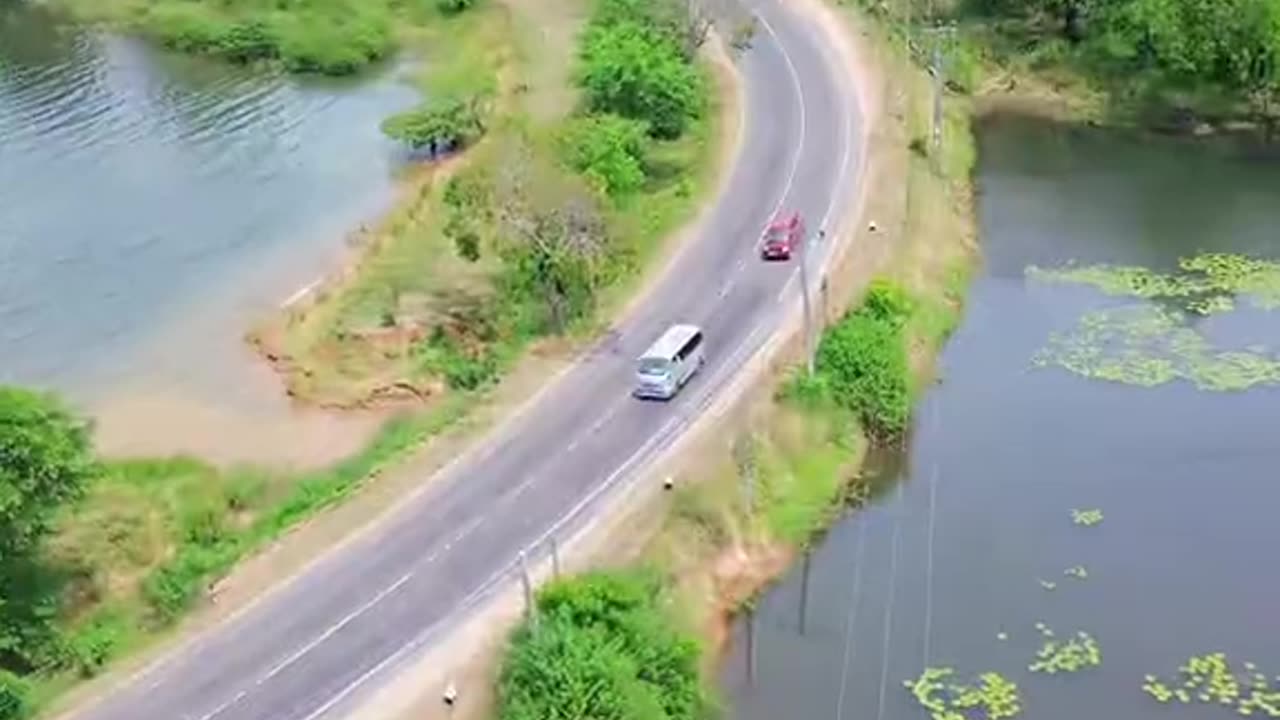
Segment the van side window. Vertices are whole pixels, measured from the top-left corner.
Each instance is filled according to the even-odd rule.
[[[678,360],[682,362],[690,356],[697,348],[701,343],[703,335],[699,332],[694,334],[681,348],[677,354]]]

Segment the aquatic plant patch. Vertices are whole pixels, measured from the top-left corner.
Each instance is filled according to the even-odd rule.
[[[1191,322],[1197,317],[1229,313],[1237,309],[1237,296],[1244,296],[1253,307],[1265,310],[1280,309],[1280,263],[1227,254],[1208,254],[1180,260],[1180,274],[1163,274],[1137,267],[1090,266],[1051,270],[1029,267],[1027,276],[1044,282],[1086,284],[1110,295],[1137,298],[1150,302],[1087,313],[1070,332],[1052,334],[1046,347],[1032,359],[1037,367],[1056,366],[1088,378],[1151,387],[1179,380],[1189,381],[1201,390],[1238,391],[1262,385],[1280,384],[1280,355],[1262,345],[1230,350],[1215,347]]]
[[[904,682],[905,687],[910,690],[921,706],[928,711],[932,720],[997,720],[1014,717],[1021,712],[1022,706],[1018,688],[1014,682],[995,672],[987,672],[980,675],[975,684],[962,684],[948,681],[954,674],[953,668],[926,668],[917,679]]]
[[[1229,311],[1235,306],[1230,296],[1246,295],[1257,308],[1268,310],[1280,308],[1280,263],[1236,254],[1210,253],[1182,259],[1178,262],[1181,272],[1176,274],[1159,273],[1142,267],[1101,265],[1047,269],[1031,266],[1027,271],[1028,277],[1044,282],[1089,285],[1109,295],[1149,299],[1186,299],[1188,303],[1195,302],[1204,312]]]
[[[1047,639],[1037,654],[1036,660],[1027,667],[1030,671],[1051,674],[1063,672],[1075,672],[1100,665],[1101,661],[1100,649],[1095,639],[1086,632],[1080,631],[1070,638],[1065,640],[1053,639],[1053,630],[1039,623],[1038,628]]]
[[[1148,305],[1137,305],[1087,313],[1070,333],[1052,333],[1048,345],[1033,357],[1033,365],[1039,367],[1056,366],[1087,378],[1148,387],[1157,386],[1184,379],[1204,391],[1242,391],[1258,386],[1280,384],[1280,356],[1259,345],[1233,350],[1215,349],[1208,339],[1189,325],[1189,316],[1185,313]]]
[[[1064,570],[1064,575],[1070,577],[1082,580],[1088,578],[1088,573],[1086,568],[1082,566],[1075,566]]]
[[[1101,509],[1071,509],[1073,523],[1082,526],[1092,526],[1101,523],[1103,519],[1103,515]]]
[[[1247,716],[1257,714],[1264,717],[1280,717],[1280,690],[1274,689],[1266,676],[1252,662],[1244,662],[1239,670],[1233,668],[1223,652],[1191,657],[1179,670],[1180,679],[1166,682],[1153,675],[1145,676],[1142,690],[1162,704],[1177,701],[1184,704],[1194,703],[1212,704],[1234,709],[1238,715]],[[1280,685],[1280,676],[1276,676],[1275,683]]]

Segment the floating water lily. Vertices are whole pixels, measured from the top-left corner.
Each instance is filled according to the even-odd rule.
[[[1064,575],[1070,577],[1074,577],[1078,579],[1085,579],[1089,576],[1087,570],[1082,566],[1075,566],[1064,570]]]
[[[1266,717],[1280,718],[1280,691],[1269,690],[1265,674],[1256,672],[1256,666],[1250,662],[1243,663],[1244,672],[1235,673],[1223,653],[1212,653],[1191,658],[1180,669],[1184,687],[1175,691],[1154,676],[1148,674],[1144,679],[1143,690],[1160,702],[1167,702],[1175,696],[1184,703],[1192,700],[1190,691],[1196,691],[1195,699],[1202,703],[1234,707],[1238,714],[1248,716],[1257,713]]]
[[[1101,509],[1090,509],[1086,510],[1072,509],[1072,519],[1074,524],[1084,526],[1093,526],[1103,521],[1103,515]]]
[[[1060,672],[1073,672],[1100,665],[1101,661],[1100,649],[1095,639],[1086,632],[1080,631],[1071,638],[1064,641],[1052,640],[1047,641],[1038,652],[1036,661],[1027,666],[1030,671],[1052,674]],[[1052,631],[1046,627],[1041,633],[1052,638]]]
[[[1027,268],[1028,277],[1044,282],[1087,284],[1109,295],[1153,299],[1171,299],[1212,300],[1219,297],[1229,300],[1232,295],[1246,295],[1256,307],[1266,310],[1280,308],[1280,263],[1234,254],[1210,253],[1179,260],[1180,273],[1158,273],[1143,267],[1098,265],[1082,267],[1073,266],[1057,269]]]
[[[1029,267],[1028,276],[1041,281],[1090,285],[1110,295],[1139,298],[1151,302],[1086,314],[1072,333],[1051,335],[1048,346],[1032,359],[1036,367],[1057,366],[1088,378],[1150,387],[1182,379],[1205,391],[1238,391],[1261,385],[1280,384],[1280,354],[1253,344],[1242,350],[1218,350],[1190,324],[1190,317],[1229,313],[1237,307],[1233,296],[1243,295],[1257,308],[1268,310],[1280,309],[1280,263],[1227,254],[1208,254],[1180,260],[1180,273],[1164,274],[1137,267],[1090,266],[1051,270]]]
[[[903,682],[920,704],[928,711],[933,720],[970,720],[976,718],[999,720],[1016,716],[1022,709],[1017,685],[995,672],[982,673],[976,685],[953,684],[946,681],[955,673],[952,668],[926,668],[916,680]]]

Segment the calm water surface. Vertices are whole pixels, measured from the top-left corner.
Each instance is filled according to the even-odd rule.
[[[981,128],[980,213],[986,265],[973,287],[965,320],[942,357],[942,377],[919,409],[911,451],[887,462],[885,491],[870,509],[839,523],[809,559],[798,566],[758,607],[751,644],[747,622],[740,624],[722,679],[736,718],[745,720],[869,718],[903,720],[928,717],[902,685],[927,666],[951,666],[965,679],[993,669],[1015,680],[1024,692],[1024,716],[1044,720],[1236,717],[1231,707],[1160,705],[1140,691],[1145,673],[1171,677],[1190,655],[1221,650],[1238,663],[1251,659],[1272,676],[1280,669],[1280,389],[1210,394],[1179,383],[1151,389],[1094,382],[1054,369],[1031,369],[1030,360],[1053,330],[1069,330],[1084,312],[1116,303],[1086,289],[1028,283],[1026,265],[1057,265],[1070,260],[1170,267],[1180,255],[1217,249],[1280,258],[1280,164],[1255,161],[1235,150],[1172,142],[1146,143],[1004,117]],[[1046,676],[1026,671],[1041,643],[1037,621],[1063,635],[1083,629],[1098,639],[1103,666],[1078,674]],[[1243,312],[1207,320],[1201,330],[1219,342],[1280,346],[1280,313]],[[1100,526],[1073,526],[1070,510],[1094,507],[1105,512]],[[1086,566],[1087,580],[1063,577],[1064,568]],[[1041,588],[1039,577],[1058,583],[1052,593]]]
[[[61,25],[23,2],[0,2],[0,381],[59,389],[100,416],[105,436],[122,440],[159,430],[180,446],[203,449],[197,436],[269,425],[290,415],[279,385],[245,348],[241,338],[251,322],[335,262],[345,233],[386,206],[399,157],[377,128],[381,118],[415,99],[393,76],[354,84],[294,83],[276,74],[175,57],[130,40]]]

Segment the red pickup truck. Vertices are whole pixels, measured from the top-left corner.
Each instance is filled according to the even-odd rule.
[[[803,220],[798,212],[778,214],[765,228],[761,248],[761,257],[765,260],[789,260],[794,251],[798,249],[804,239],[805,229]]]

